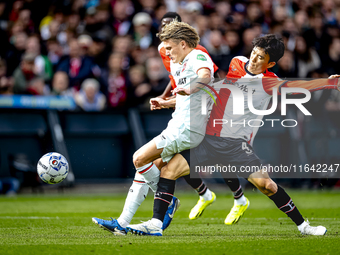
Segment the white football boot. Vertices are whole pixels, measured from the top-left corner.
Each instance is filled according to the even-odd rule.
[[[151,220],[149,220],[149,221],[138,224],[128,225],[127,229],[136,235],[143,235],[158,236],[162,236],[162,228],[158,227],[153,224]]]
[[[320,226],[314,227],[309,225],[309,220],[305,221],[300,225],[298,226],[298,230],[304,235],[325,235],[327,231],[327,230],[324,226]]]

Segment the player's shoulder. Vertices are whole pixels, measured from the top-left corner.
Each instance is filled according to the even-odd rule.
[[[212,61],[210,55],[205,52],[201,50],[197,49],[193,49],[191,53],[190,60],[194,62],[201,61]]]
[[[246,63],[250,60],[246,57],[242,56],[235,56],[231,61],[231,62],[242,63]]]

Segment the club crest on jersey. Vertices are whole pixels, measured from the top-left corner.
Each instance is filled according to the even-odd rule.
[[[185,70],[187,63],[186,61],[183,65],[183,68],[181,72],[183,72]]]
[[[207,61],[207,59],[204,55],[200,54],[197,55],[197,60],[206,61]]]

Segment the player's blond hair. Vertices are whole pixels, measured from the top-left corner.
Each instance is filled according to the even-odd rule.
[[[165,26],[160,33],[156,34],[162,42],[170,39],[174,41],[174,42],[178,44],[182,40],[186,42],[190,48],[196,48],[200,40],[200,38],[195,28],[184,22],[180,22],[176,20],[175,20]]]

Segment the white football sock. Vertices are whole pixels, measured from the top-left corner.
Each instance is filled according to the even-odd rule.
[[[246,205],[247,203],[246,197],[243,195],[239,198],[238,199],[234,199],[234,204],[239,205]]]
[[[163,224],[164,223],[160,220],[156,218],[152,218],[151,221],[151,223],[155,226],[159,228],[162,228]]]
[[[207,188],[206,193],[205,191],[204,195],[200,196],[201,197],[206,201],[213,199],[212,198],[212,194],[210,190],[210,189]]]
[[[129,225],[132,219],[132,218],[141,204],[145,199],[147,195],[149,188],[148,184],[144,180],[143,176],[136,172],[135,178],[130,188],[127,196],[125,202],[123,210],[120,216],[117,220],[120,226],[125,228],[128,224]]]
[[[160,172],[156,165],[152,163],[150,163],[148,164],[143,166],[139,168],[136,168],[137,172],[143,176],[146,182],[152,190],[154,192],[156,192],[157,188],[157,185],[159,181],[160,176]]]

